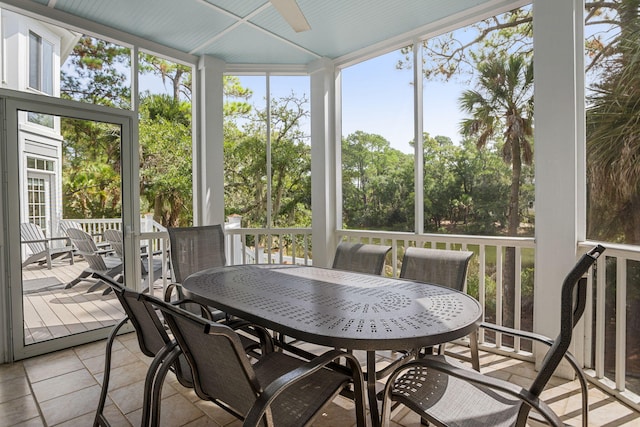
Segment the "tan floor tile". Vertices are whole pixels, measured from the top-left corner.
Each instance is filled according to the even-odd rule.
[[[39,416],[37,408],[36,402],[31,395],[26,395],[0,404],[0,419],[4,423],[9,426],[23,422]]]
[[[56,397],[45,402],[41,402],[40,405],[44,418],[48,425],[54,425],[74,419],[86,414],[94,413],[99,399],[100,387],[96,385],[77,391]]]
[[[203,412],[198,409],[194,404],[190,402],[178,393],[162,400],[160,418],[160,427],[172,427],[181,426],[196,420],[203,416]],[[141,425],[142,410],[141,409],[126,415],[129,421],[134,425]]]
[[[14,363],[0,364],[0,384],[5,381],[12,380],[18,378],[22,378],[25,376],[25,372],[24,367],[22,362],[16,362]]]
[[[213,403],[208,401],[199,400],[193,403],[203,412],[210,418],[214,420],[217,424],[221,425],[226,426],[236,420],[236,417],[221,408]]]
[[[127,414],[142,408],[144,397],[144,380],[109,391],[109,396],[114,403],[115,403],[122,413]],[[162,390],[162,397],[165,398],[177,393],[175,389],[169,385],[165,385]]]
[[[106,345],[106,340],[101,340],[74,348],[74,351],[80,360],[84,360],[98,356],[104,356]],[[124,348],[122,344],[116,339],[113,344],[113,350],[115,351]]]
[[[222,427],[221,425],[217,423],[207,416],[203,416],[193,421],[188,423],[181,427]]]
[[[37,382],[33,382],[32,386],[35,397],[39,402],[43,402],[49,400],[58,396],[67,394],[96,385],[96,381],[90,373],[83,369]]]
[[[85,368],[80,360],[72,350],[65,350],[58,352],[33,358],[23,361],[24,366],[30,381],[36,382]]]
[[[114,390],[119,388],[145,379],[148,366],[138,360],[133,363],[128,364],[124,366],[118,367],[111,370],[109,390]],[[101,385],[103,380],[102,374],[98,374],[97,379]]]
[[[0,403],[2,403],[21,397],[29,395],[31,392],[28,382],[24,374],[20,377],[16,377],[11,379],[3,380],[0,384]]]
[[[111,354],[111,369],[115,368],[139,361],[139,358],[127,348],[122,346],[116,350],[114,349]],[[105,359],[104,348],[103,353],[99,355],[82,360],[88,370],[95,375],[104,372],[105,363]]]
[[[12,427],[45,427],[45,425],[39,416],[38,417],[10,426]]]

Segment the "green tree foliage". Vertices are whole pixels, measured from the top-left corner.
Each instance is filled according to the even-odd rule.
[[[502,156],[505,162],[510,164],[512,172],[508,211],[507,235],[517,236],[520,225],[520,190],[523,164],[531,164],[533,160],[532,140],[533,136],[533,63],[519,55],[511,55],[507,57],[498,58],[483,62],[478,65],[479,73],[476,89],[464,91],[460,98],[460,108],[471,116],[461,122],[461,133],[466,136],[474,137],[478,148],[483,148],[498,138],[502,140]]]
[[[344,225],[349,228],[368,229],[403,230],[412,229],[413,205],[407,202],[413,199],[413,158],[390,147],[390,143],[380,135],[370,134],[358,131],[343,138],[342,145],[343,218]]]
[[[130,67],[130,49],[84,35],[76,45],[69,57],[67,65],[61,72],[61,97],[89,103],[128,109],[131,105],[131,93],[128,78]]]
[[[103,123],[63,118],[61,122],[63,141],[62,145],[63,163],[63,217],[68,218],[112,218],[121,216],[121,198],[120,161],[121,139],[119,127]],[[131,94],[125,71],[130,65],[130,49],[86,36],[80,39],[70,55],[67,65],[61,72],[61,97],[84,102],[122,108],[129,108]]]
[[[190,103],[173,99],[166,95],[150,95],[142,99],[140,111],[140,167],[142,210],[152,212],[156,221],[166,226],[178,226],[192,223],[192,168],[191,109]]]
[[[267,180],[267,124],[268,116],[266,110],[252,110],[242,118],[243,108],[233,108],[235,115],[227,118],[225,129],[225,211],[226,215],[237,214],[242,216],[244,224],[249,227],[265,227],[269,225],[276,227],[309,226],[311,222],[310,147],[301,128],[302,121],[308,118],[308,100],[304,97],[298,97],[293,94],[285,97],[273,99],[271,103],[271,147],[270,154],[271,190],[269,195]],[[268,217],[268,200],[271,204],[270,225]]]
[[[461,109],[472,116],[461,122],[461,133],[466,136],[473,137],[478,148],[483,148],[497,139],[502,139],[502,159],[511,166],[511,181],[507,217],[507,234],[511,236],[518,235],[521,217],[520,192],[523,164],[531,164],[533,160],[532,140],[533,134],[533,63],[522,56],[510,55],[489,60],[479,64],[479,75],[476,89],[464,91],[460,98]],[[505,307],[512,308],[515,288],[515,248],[510,247],[506,250],[504,274],[504,293],[507,303]],[[513,325],[513,313],[505,308],[505,325]]]

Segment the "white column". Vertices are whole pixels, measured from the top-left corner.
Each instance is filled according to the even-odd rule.
[[[194,224],[201,225],[220,224],[224,223],[224,167],[223,104],[224,100],[223,87],[223,75],[225,68],[225,62],[216,58],[208,56],[202,56],[199,61],[197,87],[194,91],[197,95],[194,110],[197,115],[197,122],[194,128],[193,142],[193,183],[194,205]]]
[[[555,338],[560,330],[560,292],[563,279],[576,260],[578,238],[584,238],[585,192],[584,103],[583,99],[584,87],[581,46],[583,42],[582,27],[582,1],[533,0],[535,100],[535,175],[536,243],[534,317],[534,331]],[[536,350],[536,359],[539,364],[546,348],[541,347]],[[576,337],[582,335],[576,330]]]
[[[337,111],[335,66],[331,60],[321,58],[310,65],[311,97],[311,152],[312,230],[313,264],[317,266],[326,267],[330,266],[335,246],[335,232],[339,222],[341,206],[341,194],[337,172],[339,149],[341,139],[336,129],[336,123]]]

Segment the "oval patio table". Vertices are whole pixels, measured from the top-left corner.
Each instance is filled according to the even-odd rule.
[[[308,266],[263,264],[253,264],[212,268],[191,275],[184,281],[183,286],[187,297],[299,340],[330,347],[367,351],[367,373],[375,372],[375,350],[419,349],[455,340],[476,331],[482,316],[481,306],[475,299],[464,293],[445,287],[408,280]],[[367,375],[368,398],[373,426],[380,423],[375,392],[376,375]]]

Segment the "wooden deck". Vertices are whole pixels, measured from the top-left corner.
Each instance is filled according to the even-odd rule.
[[[77,277],[88,265],[85,261],[76,256],[74,265],[70,265],[68,261],[55,260],[51,271],[44,266],[31,265],[23,268],[23,296],[25,339],[25,345],[112,325],[125,316],[114,294],[102,295],[102,289],[87,294],[92,282],[84,281],[69,289],[64,288],[65,284]]]

